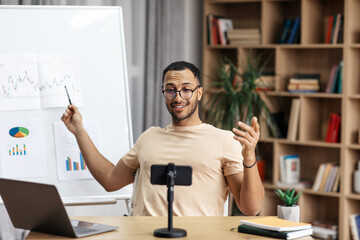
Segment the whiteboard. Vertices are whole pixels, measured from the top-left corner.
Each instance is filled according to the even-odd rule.
[[[81,77],[81,86],[84,106],[79,109],[84,121],[89,120],[96,122],[99,142],[98,149],[107,159],[116,164],[131,147],[133,143],[129,97],[122,10],[120,7],[29,6],[0,6],[0,54],[47,53],[72,52],[79,55],[79,66]],[[44,142],[46,165],[46,176],[38,178],[19,178],[23,180],[53,184],[57,186],[62,198],[81,198],[108,197],[129,197],[132,192],[132,184],[118,191],[107,193],[95,179],[60,181],[58,180],[53,123],[59,121],[66,107],[59,108],[43,108],[34,110],[0,111],[0,119],[12,120],[16,121],[22,119],[42,119],[44,124]]]

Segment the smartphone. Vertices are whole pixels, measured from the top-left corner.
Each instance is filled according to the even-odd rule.
[[[175,170],[176,174],[175,179],[175,185],[179,185],[188,186],[192,184],[192,168],[191,166],[187,166],[175,165]],[[159,185],[167,185],[167,177],[168,169],[169,165],[152,165],[151,168],[151,175],[150,179],[152,184]]]

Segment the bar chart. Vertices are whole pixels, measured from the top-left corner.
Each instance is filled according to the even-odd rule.
[[[86,164],[80,151],[79,158],[80,162],[73,161],[68,155],[65,163],[66,167],[66,171],[71,171],[86,170],[87,168]]]

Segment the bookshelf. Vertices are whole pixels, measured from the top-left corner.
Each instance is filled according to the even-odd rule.
[[[356,194],[353,190],[353,173],[360,158],[360,145],[357,140],[360,123],[360,41],[360,0],[330,0],[326,1],[316,0],[204,0],[203,25],[203,64],[202,68],[205,93],[203,101],[203,118],[206,122],[206,103],[213,91],[211,82],[217,79],[216,71],[221,57],[225,55],[240,66],[251,50],[255,53],[263,53],[271,58],[267,67],[275,72],[275,90],[264,94],[276,108],[280,108],[284,112],[285,118],[289,117],[292,99],[297,98],[301,101],[299,133],[299,140],[291,141],[284,139],[260,136],[259,147],[262,157],[266,162],[266,168],[264,185],[266,193],[260,215],[276,215],[276,205],[280,203],[273,191],[280,176],[278,159],[281,154],[298,154],[301,159],[301,178],[314,180],[319,166],[325,162],[338,162],[341,167],[340,187],[337,193],[318,192],[306,188],[299,202],[301,209],[301,221],[319,220],[336,222],[339,227],[339,239],[351,240],[349,216],[354,213],[360,213],[360,194]],[[234,28],[259,28],[261,33],[260,44],[248,45],[208,45],[207,40],[207,30],[206,19],[209,14],[226,17],[233,20]],[[316,93],[287,93],[287,81],[295,72],[316,73],[321,74],[320,83],[320,91]],[[301,17],[301,35],[299,44],[278,44],[285,18]],[[344,18],[343,43],[325,44],[325,40],[328,24],[327,17],[340,13]],[[342,85],[342,93],[325,93],[326,86],[330,75],[330,71],[333,64],[338,64],[343,59]],[[329,143],[325,142],[329,114],[334,112],[341,114],[341,130],[340,143]]]

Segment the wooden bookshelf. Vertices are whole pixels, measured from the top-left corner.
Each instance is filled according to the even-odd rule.
[[[275,91],[263,93],[270,99],[271,103],[282,109],[285,114],[285,119],[289,117],[292,98],[299,98],[301,102],[300,116],[299,137],[296,141],[266,137],[261,138],[259,142],[259,148],[263,158],[266,162],[266,169],[264,185],[266,193],[262,208],[261,215],[276,215],[276,205],[280,203],[273,191],[280,176],[278,159],[281,154],[298,154],[301,159],[301,178],[314,180],[320,164],[331,161],[338,162],[341,168],[340,190],[336,193],[317,192],[307,188],[300,199],[299,204],[301,208],[301,221],[308,221],[319,220],[336,222],[339,226],[339,239],[350,240],[349,214],[360,213],[360,195],[353,192],[353,173],[360,158],[360,145],[357,141],[357,136],[360,126],[360,17],[360,1],[356,0],[246,0],[204,0],[203,27],[203,64],[202,68],[205,93],[203,101],[203,118],[206,122],[206,103],[213,92],[211,82],[217,79],[217,70],[221,57],[225,55],[240,66],[251,50],[254,53],[262,53],[270,55],[269,68],[275,72]],[[217,15],[232,19],[234,28],[259,28],[261,35],[261,43],[254,45],[208,45],[206,19],[209,14]],[[318,93],[304,94],[300,93],[294,94],[287,92],[287,81],[295,72],[320,73],[320,89]],[[278,44],[285,18],[301,17],[301,35],[299,44]],[[327,29],[328,16],[341,13],[344,18],[343,43],[329,44],[324,43]],[[333,64],[338,64],[343,59],[342,88],[342,93],[338,94],[325,93],[326,86],[330,75],[330,71]],[[329,114],[333,112],[341,113],[341,134],[339,143],[327,143],[325,140]]]

